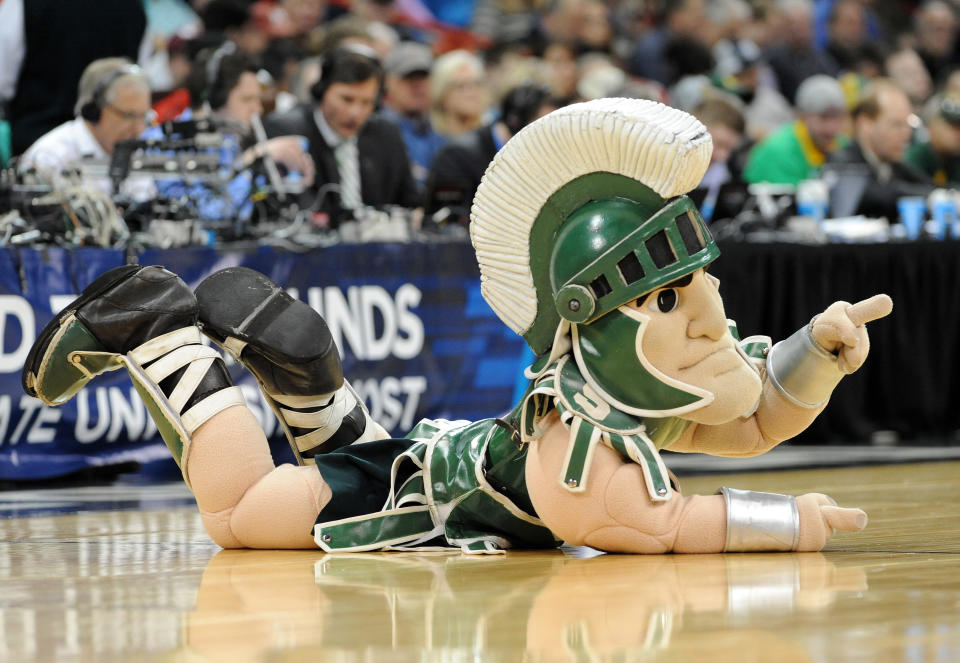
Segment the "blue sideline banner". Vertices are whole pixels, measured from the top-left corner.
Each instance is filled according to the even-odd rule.
[[[244,252],[201,248],[144,251],[136,258],[140,264],[160,264],[176,272],[192,287],[216,270],[243,265],[262,272],[323,314],[343,355],[344,373],[369,406],[373,417],[395,435],[404,435],[420,418],[473,419],[501,414],[511,407],[522,386],[521,371],[530,358],[524,343],[497,318],[480,295],[478,271],[472,249],[467,243],[340,245],[298,254],[268,247]],[[124,370],[99,376],[66,405],[50,408],[23,393],[19,377],[31,343],[50,319],[99,274],[126,261],[123,252],[108,249],[0,249],[0,321],[3,343],[0,368],[0,479],[32,479],[61,476],[83,468],[137,462],[151,471],[175,469],[173,462]],[[267,433],[277,463],[293,460],[279,426],[248,371],[228,360],[231,374]]]

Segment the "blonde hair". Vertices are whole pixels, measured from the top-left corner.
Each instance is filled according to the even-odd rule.
[[[468,51],[460,49],[448,52],[435,60],[431,70],[429,79],[430,97],[430,114],[434,129],[440,133],[449,133],[451,128],[447,118],[444,103],[446,97],[456,81],[456,76],[463,67],[470,67],[477,77],[482,79],[485,72],[482,60]],[[477,127],[483,122],[483,108],[477,118]]]

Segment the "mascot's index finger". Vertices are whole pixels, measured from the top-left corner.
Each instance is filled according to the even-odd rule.
[[[846,311],[848,317],[857,328],[868,322],[887,316],[892,312],[893,304],[892,300],[887,294],[878,294],[874,296],[850,306]]]

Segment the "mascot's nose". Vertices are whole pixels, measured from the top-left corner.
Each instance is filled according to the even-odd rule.
[[[686,334],[691,338],[707,337],[713,340],[719,340],[728,330],[727,322],[722,300],[717,289],[708,281],[703,272],[698,272],[694,277],[691,283],[682,290],[683,306],[690,320]]]

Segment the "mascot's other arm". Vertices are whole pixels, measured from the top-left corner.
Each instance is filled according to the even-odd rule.
[[[554,413],[543,437],[531,444],[526,465],[526,483],[538,516],[559,537],[572,545],[586,545],[613,552],[654,553],[674,552],[705,553],[741,550],[780,550],[815,551],[821,549],[835,530],[856,531],[866,526],[866,515],[862,510],[837,507],[829,497],[814,492],[796,498],[798,526],[795,540],[788,546],[756,544],[753,540],[748,547],[728,538],[727,508],[724,495],[685,496],[675,491],[670,500],[654,502],[650,499],[639,464],[624,461],[618,453],[603,445],[597,445],[591,465],[589,484],[583,492],[571,492],[564,487],[560,480],[569,442],[569,432]]]
[[[846,302],[835,302],[803,329],[773,349],[778,356],[768,358],[768,369],[759,404],[752,415],[719,425],[693,425],[670,447],[671,451],[704,453],[730,457],[747,457],[761,454],[804,430],[824,408],[834,387],[844,375],[853,373],[863,364],[869,351],[869,339],[865,323],[888,315],[892,309],[892,300],[882,293],[853,305]],[[810,355],[808,363],[804,364],[802,354]]]

